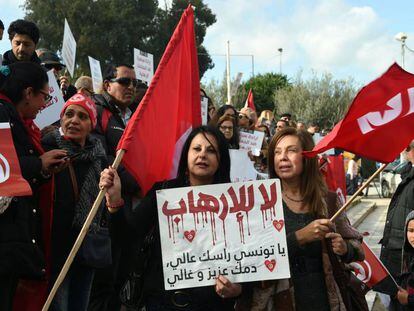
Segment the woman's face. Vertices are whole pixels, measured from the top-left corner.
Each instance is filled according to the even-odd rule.
[[[25,103],[21,107],[19,111],[24,119],[35,119],[38,113],[47,106],[51,98],[49,94],[49,87],[46,83],[43,88],[39,91],[35,92],[32,87],[26,89]]]
[[[227,121],[222,122],[219,128],[220,130],[224,135],[227,140],[230,140],[233,136],[234,131],[233,122],[227,120]]]
[[[411,246],[414,247],[414,220],[410,220],[407,226],[407,239]]]
[[[292,180],[297,180],[302,173],[303,169],[303,161],[302,148],[298,137],[290,135],[281,138],[277,144],[275,148],[274,165],[276,174],[283,180],[287,181]]]
[[[209,184],[213,182],[214,176],[217,170],[219,165],[218,144],[214,136],[206,133],[205,136],[201,133],[200,133],[194,137],[190,145],[187,158],[189,177],[191,185],[198,185]],[[206,136],[208,140],[204,137]]]
[[[85,143],[87,135],[91,132],[92,128],[92,124],[88,114],[86,110],[82,107],[78,105],[69,105],[66,109],[62,117],[61,122],[62,130],[65,136],[66,137],[82,145]]]
[[[234,109],[230,108],[226,109],[223,115],[224,116],[228,115],[229,116],[234,117],[232,118],[236,118],[235,112]]]

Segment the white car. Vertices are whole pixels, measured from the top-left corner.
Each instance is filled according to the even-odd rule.
[[[381,174],[381,193],[383,197],[388,198],[392,197],[397,187],[401,181],[401,173],[404,169],[404,168],[407,164],[407,162],[400,163],[396,164],[393,162],[388,165]]]

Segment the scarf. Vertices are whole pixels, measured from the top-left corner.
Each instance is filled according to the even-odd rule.
[[[59,149],[63,149],[67,151],[69,156],[74,154],[78,154],[72,163],[75,167],[78,162],[88,162],[89,167],[83,182],[79,187],[79,199],[75,207],[74,219],[72,224],[75,229],[81,229],[99,192],[99,186],[100,174],[102,170],[103,160],[106,157],[104,149],[99,139],[88,136],[85,146],[83,148],[79,145],[68,139],[65,139],[57,129],[53,134]],[[97,214],[90,228],[91,231],[97,231],[101,217],[102,209],[99,209]]]

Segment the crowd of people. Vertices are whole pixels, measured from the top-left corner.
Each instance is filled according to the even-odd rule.
[[[122,165],[116,170],[110,166],[116,155],[116,148],[126,126],[145,93],[148,85],[136,79],[134,68],[128,64],[109,65],[103,73],[103,85],[99,93],[94,93],[91,77],[81,75],[73,85],[63,73],[65,66],[54,52],[36,48],[40,35],[35,23],[17,19],[7,29],[12,48],[4,53],[0,74],[0,122],[9,122],[22,174],[32,188],[33,196],[2,198],[0,205],[0,310],[35,310],[33,300],[43,301],[53,285],[82,227],[100,188],[107,188],[106,196],[71,267],[53,300],[50,310],[127,310],[120,297],[120,292],[130,275],[145,258],[146,264],[141,276],[142,286],[134,289],[140,293],[134,309],[160,310],[368,310],[362,291],[352,291],[348,285],[352,276],[348,263],[363,260],[362,237],[350,224],[344,213],[333,222],[328,219],[340,208],[336,194],[328,191],[316,158],[305,158],[301,152],[314,148],[313,134],[320,132],[316,123],[294,122],[290,113],[276,117],[272,111],[266,110],[257,115],[255,110],[245,107],[239,110],[230,105],[216,106],[202,88],[199,95],[208,99],[208,124],[193,129],[183,145],[176,178],[156,183],[146,195],[142,196],[138,183]],[[283,202],[291,279],[236,284],[222,274],[216,280],[215,286],[168,291],[164,289],[161,248],[158,226],[156,191],[162,189],[215,184],[230,182],[230,149],[240,149],[240,133],[244,131],[261,131],[265,133],[259,154],[247,154],[258,170],[281,180]],[[65,101],[59,121],[40,130],[35,123],[36,115],[50,102],[48,70],[53,71]],[[402,230],[398,247],[408,254],[413,250],[413,217],[411,213],[404,228],[406,213],[399,218],[401,223],[393,222],[394,230]],[[400,289],[396,298],[402,305],[413,304],[414,298],[409,291]],[[412,279],[408,273],[401,284],[407,289]],[[409,263],[404,265],[406,272],[413,269]],[[356,170],[352,168],[349,172],[352,181]],[[0,39],[5,28],[0,21]]]

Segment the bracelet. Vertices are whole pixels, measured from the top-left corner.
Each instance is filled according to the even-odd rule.
[[[118,202],[111,204],[110,205],[107,201],[106,203],[106,207],[112,209],[117,209],[123,206],[124,205],[124,201],[122,197]]]

